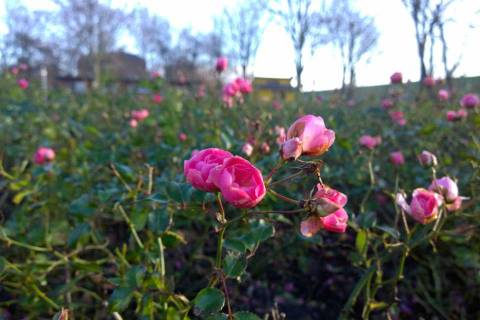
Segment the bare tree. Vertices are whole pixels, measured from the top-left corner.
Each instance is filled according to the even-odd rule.
[[[108,4],[99,3],[99,0],[54,0],[59,7],[57,22],[60,28],[59,43],[61,44],[66,68],[74,70],[77,62],[80,56],[88,56],[93,62],[95,84],[101,79],[101,60],[104,55],[116,48],[120,33],[124,27],[128,22],[129,15],[118,9],[114,9]]]
[[[138,47],[149,68],[156,68],[167,63],[171,48],[171,35],[169,22],[163,18],[149,13],[148,9],[144,8],[140,8],[134,12],[135,24],[131,27],[131,31],[135,39]]]
[[[241,63],[243,77],[246,77],[247,69],[256,54],[266,23],[262,20],[266,12],[267,5],[266,1],[249,0],[233,8],[224,10],[224,17],[228,30],[229,39],[232,46],[232,56]]]
[[[346,90],[349,97],[352,95],[356,80],[356,65],[377,45],[379,37],[379,33],[372,17],[364,15],[353,8],[350,0],[342,0],[332,4],[327,14],[327,27],[330,40],[339,50],[342,58],[342,91]],[[348,85],[346,83],[348,72]]]
[[[434,36],[435,27],[438,23],[438,16],[437,16],[430,0],[402,0],[403,3],[409,11],[414,23],[418,54],[420,65],[420,75],[422,80],[426,77],[428,73],[432,74],[433,72]],[[431,57],[427,60],[431,63],[427,69],[426,55],[428,49]]]
[[[301,90],[302,84],[301,76],[304,68],[303,59],[304,50],[308,41],[311,39],[314,28],[314,22],[315,14],[313,14],[314,10],[312,8],[312,0],[276,0],[275,7],[271,9],[280,19],[285,29],[290,36],[293,43],[295,54],[295,63],[297,83],[297,90]]]

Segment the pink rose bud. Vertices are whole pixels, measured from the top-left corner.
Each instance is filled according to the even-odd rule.
[[[423,166],[428,167],[437,166],[437,159],[435,155],[429,151],[423,150],[418,156],[419,163]]]
[[[404,164],[405,164],[405,160],[403,155],[401,151],[398,151],[390,153],[390,159],[391,163],[395,166],[400,166]]]
[[[446,203],[451,203],[455,201],[459,196],[459,192],[457,184],[450,178],[450,177],[446,176],[439,179],[434,180],[431,185],[430,184],[429,190],[436,192],[441,195],[444,199]]]
[[[225,85],[223,89],[223,95],[228,97],[232,97],[236,96],[239,91],[239,88],[235,82],[230,82]]]
[[[315,209],[316,213],[321,216],[325,216],[334,212],[341,208],[343,208],[347,202],[348,199],[346,195],[340,192],[325,185],[317,184],[317,191],[314,196],[314,201]]]
[[[243,94],[247,94],[251,93],[253,89],[251,83],[247,80],[243,78],[236,78],[235,81],[234,81],[239,91]]]
[[[216,61],[216,71],[220,73],[226,70],[228,66],[228,61],[226,57],[218,57]]]
[[[398,124],[398,125],[403,126],[406,124],[406,120],[404,117],[404,113],[400,111],[393,111],[389,113],[392,120],[393,121]]]
[[[136,128],[138,125],[138,121],[134,119],[130,119],[129,124],[131,128]]]
[[[375,136],[375,137],[368,135],[364,135],[359,139],[359,143],[361,146],[371,150],[373,149],[381,143],[381,137],[379,136]]]
[[[163,100],[163,96],[159,94],[154,94],[152,98],[152,101],[157,104],[161,103]]]
[[[145,119],[149,116],[149,112],[148,109],[142,109],[140,110],[133,110],[131,113],[132,118],[136,120],[137,121],[142,121]]]
[[[182,142],[186,141],[188,137],[187,136],[185,133],[181,132],[178,136],[178,139]]]
[[[435,86],[435,81],[433,77],[429,75],[427,76],[423,79],[423,85],[426,87],[431,88]]]
[[[422,188],[418,188],[413,191],[412,198],[410,205],[407,204],[404,194],[398,193],[396,196],[396,202],[406,213],[410,215],[413,219],[422,224],[426,224],[432,222],[437,218],[439,206],[442,204],[442,200],[440,196],[434,192],[432,192]]]
[[[209,179],[212,169],[222,165],[225,159],[232,157],[232,154],[223,150],[215,148],[209,148],[193,153],[191,159],[184,161],[184,174],[188,183],[189,183],[194,187],[200,190],[208,192],[214,192],[219,190],[217,186],[211,181]]]
[[[270,151],[270,147],[268,143],[266,142],[264,142],[261,146],[262,152],[265,153],[269,153]]]
[[[451,122],[455,121],[459,119],[457,116],[457,112],[452,110],[448,110],[450,111],[447,111],[446,115],[447,119],[447,121]]]
[[[38,148],[34,155],[34,163],[38,165],[42,165],[48,162],[49,162],[53,161],[55,157],[55,153],[53,149],[45,147],[41,147],[39,148]]]
[[[443,102],[447,102],[448,101],[450,96],[449,91],[448,91],[444,89],[440,89],[438,92],[438,100]]]
[[[272,102],[272,105],[273,109],[277,110],[277,111],[281,110],[283,106],[282,105],[280,101],[275,100],[275,101]]]
[[[391,75],[390,80],[392,84],[401,84],[402,82],[402,74],[400,72],[396,72]]]
[[[236,156],[225,159],[222,166],[218,166],[213,169],[207,182],[211,182],[219,188],[225,200],[238,208],[250,208],[254,207],[262,200],[266,193],[266,189],[264,183],[262,173],[246,159],[238,156]]]
[[[461,98],[460,105],[464,108],[469,108],[471,109],[476,107],[480,105],[480,99],[478,95],[473,93],[468,93]]]
[[[253,146],[249,143],[248,142],[246,143],[242,146],[242,151],[245,155],[249,157],[250,156],[252,155],[254,147],[253,149]]]
[[[335,135],[334,131],[326,128],[322,117],[310,115],[306,115],[295,121],[290,127],[287,132],[287,140],[282,146],[282,150],[281,152],[283,159],[297,159],[299,144],[301,147],[301,154],[311,156],[319,156],[327,152],[331,145],[334,143]]]
[[[275,131],[277,135],[277,137],[276,141],[278,145],[282,145],[286,140],[286,132],[285,128],[277,126],[275,126]]]
[[[17,81],[18,86],[23,90],[27,89],[29,87],[29,83],[28,80],[22,78]]]
[[[381,105],[384,110],[387,110],[393,107],[394,103],[392,99],[388,98],[384,98],[386,99],[383,99]]]
[[[345,210],[342,208],[324,217],[320,217],[320,219],[322,223],[323,228],[328,231],[338,233],[343,233],[346,231],[348,219],[348,215]]]
[[[315,216],[312,216],[301,222],[300,228],[301,234],[305,237],[309,238],[316,234],[322,227],[322,224],[321,219]]]
[[[280,152],[282,159],[287,160],[295,160],[301,156],[302,152],[302,143],[300,139],[298,138],[293,138],[288,140],[282,144]]]
[[[457,112],[457,118],[459,119],[466,118],[468,114],[466,110],[464,109],[459,109]]]

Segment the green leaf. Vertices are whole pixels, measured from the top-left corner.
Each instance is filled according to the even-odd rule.
[[[185,244],[187,243],[183,236],[183,235],[180,234],[172,231],[165,231],[162,236],[162,240],[166,248],[167,247],[171,247],[175,246],[179,244]]]
[[[381,226],[376,226],[375,228],[384,232],[391,236],[395,239],[399,239],[400,238],[400,234],[399,231],[393,228],[388,226],[380,225]]]
[[[253,227],[251,232],[257,242],[261,242],[266,240],[274,235],[275,231],[273,225],[267,223],[263,220],[259,220]]]
[[[141,286],[142,285],[145,273],[145,267],[141,266],[133,266],[132,268],[128,270],[126,274],[127,282],[128,286],[132,288],[137,288]]]
[[[247,249],[245,243],[238,239],[226,239],[224,242],[224,247],[227,249],[234,251],[241,252],[239,253],[244,253],[246,250]]]
[[[355,245],[358,253],[363,256],[366,252],[367,248],[367,239],[368,235],[366,231],[362,229],[357,233],[357,234],[355,242]]]
[[[262,320],[258,316],[252,313],[245,311],[239,311],[241,312],[236,312],[234,315],[234,319],[237,320]]]
[[[194,306],[196,311],[200,314],[210,314],[215,313],[220,311],[224,306],[225,301],[223,293],[219,290],[215,288],[203,288],[197,295],[193,301]]]
[[[143,230],[146,224],[148,216],[148,211],[142,208],[136,208],[132,210],[131,216],[131,220],[134,226],[136,231],[140,231]]]
[[[109,307],[111,311],[115,311],[117,312],[122,311],[127,308],[130,303],[131,299],[133,295],[134,289],[126,287],[121,287],[116,289],[115,289],[112,294],[109,298]]]
[[[223,313],[221,313],[217,314],[211,315],[204,319],[207,320],[227,320],[228,318],[228,316],[227,315]]]
[[[241,255],[235,254],[229,254],[225,257],[224,262],[224,264],[223,269],[227,277],[236,278],[240,276],[245,270],[247,266],[247,261],[246,257],[242,254]]]
[[[83,218],[89,217],[94,213],[94,209],[91,207],[90,203],[90,199],[88,195],[84,194],[72,202],[69,208],[69,212],[75,216],[80,217],[85,217]]]
[[[88,239],[91,229],[90,225],[87,223],[82,223],[78,225],[77,225],[74,230],[70,232],[67,242],[68,247],[74,247],[78,242],[83,243]]]
[[[148,214],[148,227],[153,233],[157,235],[163,233],[168,227],[170,223],[171,222],[170,217],[166,209],[158,209]]]

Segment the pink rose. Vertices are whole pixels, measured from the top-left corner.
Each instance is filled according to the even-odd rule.
[[[232,157],[232,154],[223,150],[215,148],[208,148],[203,150],[193,153],[191,159],[184,161],[184,174],[187,181],[194,187],[200,190],[210,192],[218,191],[218,187],[209,179],[212,169],[222,165],[225,159]]]
[[[408,214],[415,220],[420,223],[425,224],[429,223],[433,221],[437,218],[439,206],[442,204],[442,200],[440,196],[434,192],[432,192],[422,188],[418,188],[413,191],[412,195],[412,199],[410,205],[407,204],[404,194],[398,193],[396,196],[396,203]]]
[[[462,119],[462,118],[466,118],[468,114],[466,110],[464,109],[460,109],[457,111],[453,111],[451,110],[447,111],[446,115],[447,117],[447,121],[453,122],[454,121],[458,121]]]
[[[252,155],[254,147],[253,149],[253,146],[249,143],[248,142],[246,143],[242,146],[242,151],[246,156],[250,157]]]
[[[152,98],[152,101],[157,104],[161,103],[163,100],[163,96],[159,94],[154,94]]]
[[[478,95],[473,93],[468,93],[463,96],[460,102],[460,105],[465,108],[474,108],[480,105],[480,99]]]
[[[19,72],[19,68],[18,68],[14,66],[14,67],[11,68],[11,72],[13,75],[17,75]]]
[[[316,207],[315,210],[319,215],[324,216],[333,213],[339,209],[344,207],[348,199],[346,195],[340,192],[325,185],[317,184],[317,191],[314,196],[314,203]]]
[[[375,137],[368,135],[364,135],[360,137],[359,141],[360,145],[366,148],[371,150],[373,149],[381,143],[381,137],[379,136],[375,136]]]
[[[466,110],[464,109],[459,109],[457,112],[457,118],[462,119],[462,118],[466,118],[468,114]]]
[[[178,139],[182,142],[186,141],[188,137],[187,136],[185,133],[181,132],[180,134],[179,132]]]
[[[438,92],[437,96],[439,101],[447,102],[448,101],[450,96],[449,91],[444,89],[440,89]]]
[[[34,155],[34,163],[38,165],[42,165],[48,162],[49,162],[53,161],[55,157],[55,153],[53,149],[45,147],[41,147],[39,148],[38,148]]]
[[[142,121],[145,119],[149,116],[149,112],[148,109],[142,109],[140,110],[133,110],[131,113],[132,118],[136,120],[137,121]]]
[[[384,110],[386,110],[392,108],[394,104],[393,100],[389,98],[386,98],[382,100],[381,105]]]
[[[232,97],[236,96],[239,91],[239,87],[238,86],[235,82],[230,82],[225,85],[223,89],[223,95],[228,97]]]
[[[23,90],[27,89],[29,87],[29,83],[28,80],[22,78],[17,81],[18,86]]]
[[[406,124],[406,120],[404,117],[404,113],[401,111],[393,111],[389,113],[392,120],[393,121],[398,124],[398,125],[403,126]]]
[[[450,178],[450,177],[446,176],[439,179],[434,180],[430,186],[428,190],[436,192],[439,194],[443,197],[446,203],[451,203],[455,201],[459,196],[459,192],[457,184]]]
[[[218,166],[213,169],[207,181],[212,183],[219,188],[225,200],[238,208],[251,208],[257,205],[262,200],[266,193],[266,190],[261,172],[247,160],[238,156],[234,156],[225,159],[222,166]]]
[[[423,85],[426,87],[431,88],[435,86],[435,81],[433,77],[429,75],[427,75],[423,80]]]
[[[152,71],[151,74],[151,78],[156,79],[161,77],[161,75],[159,71]]]
[[[323,228],[328,231],[333,232],[339,233],[343,233],[346,231],[348,219],[348,215],[345,210],[342,208],[324,217],[320,217],[312,216],[301,222],[300,229],[303,236],[307,237],[311,237]]]
[[[235,81],[234,81],[239,91],[243,94],[247,94],[251,93],[253,89],[251,83],[247,80],[243,78],[236,78]]]
[[[226,57],[218,57],[216,61],[216,71],[220,73],[226,70],[228,66],[228,61]]]
[[[405,160],[403,155],[401,151],[398,151],[390,153],[390,160],[392,164],[396,166],[400,166],[404,164],[405,164]]]
[[[287,140],[282,146],[281,154],[283,159],[297,159],[299,156],[298,151],[292,152],[301,146],[301,154],[312,156],[319,156],[327,152],[331,145],[334,143],[335,135],[334,131],[326,128],[323,120],[321,116],[306,115],[295,121],[290,127],[287,132]]]
[[[391,75],[390,80],[392,84],[401,84],[403,80],[402,79],[402,73],[398,72],[396,72]]]
[[[138,125],[138,121],[134,119],[130,119],[129,124],[131,128],[136,128]]]
[[[437,159],[435,155],[429,151],[423,150],[418,156],[419,163],[423,166],[428,167],[437,165]]]

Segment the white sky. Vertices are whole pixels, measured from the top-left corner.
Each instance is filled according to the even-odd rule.
[[[361,11],[374,17],[380,33],[380,39],[376,50],[368,63],[364,61],[357,66],[357,85],[374,85],[387,83],[392,72],[401,71],[406,79],[417,80],[419,75],[413,24],[409,15],[400,0],[356,0],[355,4]],[[455,15],[447,30],[447,38],[450,45],[450,62],[462,60],[455,76],[480,76],[480,27],[470,27],[474,24],[480,26],[480,0],[460,0],[452,10]],[[225,7],[233,6],[237,1],[217,0],[139,0],[134,1],[112,0],[113,6],[132,7],[137,3],[148,8],[154,13],[167,18],[176,32],[188,26],[195,32],[207,32],[213,29],[213,18],[221,13]],[[272,21],[265,31],[252,69],[256,76],[273,77],[295,77],[293,48],[290,39],[281,26]],[[332,47],[326,47],[316,51],[313,56],[306,55],[303,77],[304,90],[326,90],[338,87],[341,82],[341,67],[337,52]],[[52,7],[51,0],[24,0],[25,5],[33,9],[48,9]],[[0,0],[0,16],[4,16],[5,0]],[[444,68],[437,63],[438,77],[444,75],[439,71]]]

